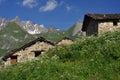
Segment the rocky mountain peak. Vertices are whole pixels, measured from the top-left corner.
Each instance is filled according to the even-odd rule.
[[[0,31],[1,29],[2,31],[3,27],[4,29],[7,24],[8,22],[9,21],[3,18],[0,18]]]
[[[58,30],[53,26],[51,26],[48,30],[52,32]]]
[[[81,34],[82,30],[81,32],[83,22],[80,20],[79,20],[75,25],[72,36],[78,35],[82,35]]]
[[[40,24],[32,23],[34,22],[27,20],[29,21],[20,21],[20,19],[17,15],[14,19],[10,20],[9,21],[3,18],[0,18],[0,30],[4,28],[7,24],[9,22],[14,22],[18,25],[24,30],[30,34],[37,34],[44,33],[48,31],[43,24],[39,25]]]
[[[16,22],[20,22],[20,19],[17,15],[14,20]]]
[[[47,30],[43,24],[39,25],[40,24],[34,24],[33,22],[29,21],[22,21],[20,24],[20,26],[30,34],[38,34],[47,32]]]

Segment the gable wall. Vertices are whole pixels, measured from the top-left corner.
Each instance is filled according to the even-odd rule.
[[[18,55],[18,62],[23,62],[24,61],[33,59],[35,56],[34,52],[31,51],[38,51],[43,50],[47,51],[48,49],[53,47],[53,46],[44,42],[36,42],[35,44],[27,48],[23,51],[20,51],[15,54],[20,55],[19,57]]]
[[[23,62],[29,60],[33,60],[31,59],[35,58],[35,53],[31,51],[38,51],[45,50],[46,51],[53,47],[53,46],[47,43],[43,42],[36,42],[35,44],[29,47],[28,47],[24,50],[19,51],[14,54],[14,55],[18,55],[17,58],[17,62]],[[5,62],[5,66],[6,65],[10,64],[10,59],[9,59]]]

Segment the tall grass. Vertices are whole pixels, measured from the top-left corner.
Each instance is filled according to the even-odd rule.
[[[110,32],[105,34],[98,37],[92,37],[81,39],[76,39],[75,43],[71,45],[67,46],[58,46],[54,48],[49,50],[46,54],[40,56],[32,61],[28,62],[14,64],[14,65],[4,68],[3,67],[0,71],[0,80],[120,80],[120,31],[115,31],[117,32]]]

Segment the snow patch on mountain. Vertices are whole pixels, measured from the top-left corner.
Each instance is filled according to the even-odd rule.
[[[22,21],[20,24],[21,27],[30,34],[38,34],[47,32],[47,30],[44,26],[42,23],[42,25],[34,24],[30,21]]]
[[[5,18],[0,18],[0,30],[1,30],[6,27],[7,23],[10,22],[14,22],[19,25],[22,29],[30,34],[34,35],[37,34],[45,33],[49,31],[60,31],[60,29],[55,29],[57,28],[52,27],[48,29],[43,25],[45,24],[40,24],[32,23],[34,22],[27,20],[29,21],[21,21],[19,17],[17,15],[14,19],[10,20],[4,19]],[[17,33],[17,31],[15,31],[13,32]]]
[[[0,30],[4,28],[7,24],[8,20],[4,19],[5,18],[0,18]]]
[[[39,25],[40,24],[35,24],[31,21],[27,20],[29,21],[20,21],[19,17],[17,16],[16,15],[15,19],[11,20],[14,21],[19,25],[19,26],[30,34],[35,34],[46,33],[48,31],[43,24]]]

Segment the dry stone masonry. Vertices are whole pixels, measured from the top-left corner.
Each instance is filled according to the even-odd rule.
[[[99,23],[98,31],[100,35],[101,34],[109,31],[115,31],[119,29],[120,27],[120,22],[117,23],[117,25],[114,25],[113,22],[102,22],[104,23]]]
[[[49,50],[49,49],[54,47],[54,43],[51,42],[46,40],[43,38],[39,38],[33,41],[18,49],[13,50],[5,55],[3,58],[4,62],[5,60],[5,65],[8,65],[13,64],[17,62],[23,62],[34,59],[35,57],[39,56],[39,55],[44,53],[45,52]]]
[[[54,47],[55,46],[54,43],[51,42],[46,40],[47,39],[45,39],[41,37],[42,38],[35,39],[37,40],[32,41],[27,44],[26,44],[22,47],[18,49],[13,50],[7,53],[3,58],[4,62],[5,60],[4,66],[10,65],[15,63],[18,62],[22,62],[29,61],[42,54],[49,50],[49,49]],[[65,37],[66,38],[64,38],[56,43],[56,45],[68,45],[73,43],[73,40],[70,39]]]

